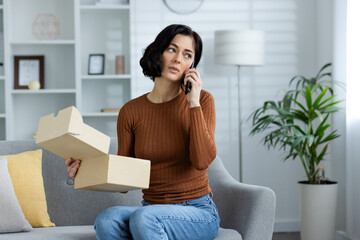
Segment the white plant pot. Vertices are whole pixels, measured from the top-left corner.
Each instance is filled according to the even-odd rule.
[[[304,181],[305,182],[299,182],[300,190],[300,203],[301,225],[301,240],[335,240],[335,226],[336,214],[337,196],[337,192],[338,184],[335,182],[327,182],[330,184],[323,184],[319,185],[313,184],[308,184]]]

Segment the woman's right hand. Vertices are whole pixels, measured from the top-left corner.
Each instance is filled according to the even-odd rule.
[[[70,178],[74,179],[79,168],[81,164],[81,160],[77,159],[79,160],[73,160],[72,158],[68,158],[65,160],[65,164],[68,166],[67,171],[69,175]]]

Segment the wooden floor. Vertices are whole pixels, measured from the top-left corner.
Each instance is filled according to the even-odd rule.
[[[300,233],[298,232],[292,232],[290,233],[274,233],[273,236],[272,240],[300,240]]]

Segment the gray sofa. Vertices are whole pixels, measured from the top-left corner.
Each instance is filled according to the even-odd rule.
[[[73,181],[68,176],[64,160],[43,149],[42,169],[48,210],[51,220],[57,227],[45,228],[35,228],[29,232],[0,234],[0,239],[15,240],[21,239],[32,240],[58,239],[69,240],[92,240],[96,239],[93,227],[94,220],[101,211],[111,206],[118,205],[141,205],[142,191],[131,191],[126,194],[77,190],[73,190]],[[233,179],[225,169],[219,157],[217,157],[208,170],[210,184],[214,194],[214,200],[218,208],[221,220],[221,227],[216,239],[230,240],[234,239],[255,240],[268,240],[272,238],[275,210],[275,194],[271,189],[264,187],[242,184]],[[31,139],[22,141],[0,141],[0,156],[34,150],[39,148]],[[109,153],[116,154],[116,139],[112,139]]]

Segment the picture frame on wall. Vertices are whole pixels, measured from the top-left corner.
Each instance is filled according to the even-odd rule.
[[[88,69],[88,75],[100,75],[104,74],[105,60],[105,54],[89,54]]]
[[[14,89],[28,89],[30,82],[34,81],[40,83],[40,88],[44,90],[44,56],[42,55],[40,56],[14,56]]]

